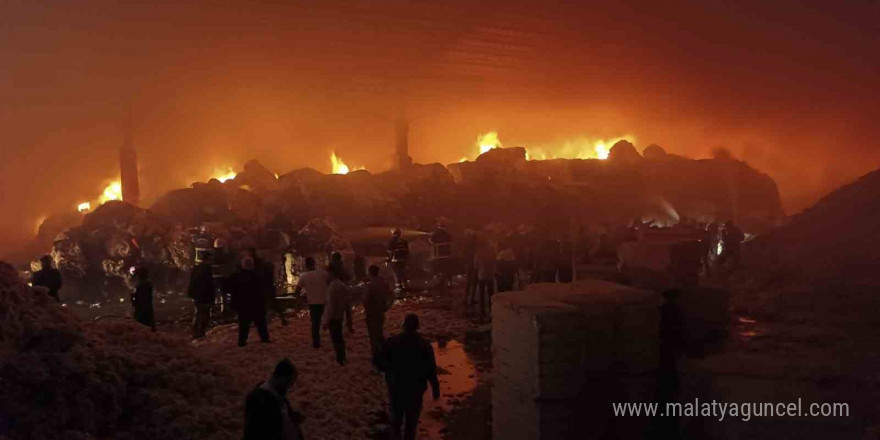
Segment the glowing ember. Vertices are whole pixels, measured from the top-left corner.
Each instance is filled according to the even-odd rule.
[[[122,187],[120,181],[113,181],[105,188],[102,194],[99,198],[100,205],[109,201],[114,200],[122,200]]]
[[[221,182],[225,182],[236,178],[237,174],[231,167],[228,167],[226,171],[218,170],[216,168],[212,178],[216,179]]]
[[[476,144],[479,148],[480,154],[483,154],[493,149],[498,148],[502,146],[500,141],[498,137],[498,133],[493,131],[482,135],[478,136]]]
[[[335,152],[331,153],[332,173],[335,174],[347,174],[351,171],[361,170],[366,169],[363,167],[350,169],[348,165],[343,162],[342,159],[337,156]]]
[[[78,212],[87,212],[91,210],[91,203],[89,202],[82,202],[84,203],[80,203],[77,207]]]

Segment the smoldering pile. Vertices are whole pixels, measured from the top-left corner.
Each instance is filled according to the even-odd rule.
[[[377,226],[392,226],[424,231],[432,228],[439,217],[445,219],[455,235],[466,229],[483,230],[490,225],[503,225],[512,230],[524,225],[545,235],[563,235],[573,230],[606,231],[639,217],[669,224],[686,217],[707,222],[734,216],[749,231],[763,231],[779,223],[783,216],[778,190],[772,178],[732,158],[695,160],[665,153],[659,146],[650,146],[640,155],[629,141],[615,144],[607,160],[527,160],[525,148],[494,148],[473,161],[449,165],[416,163],[404,170],[372,174],[362,169],[343,175],[326,175],[306,167],[278,176],[260,163],[251,160],[235,178],[222,182],[214,179],[167,193],[146,210],[112,201],[86,215],[82,223],[59,234],[54,242],[55,258],[66,278],[78,281],[67,285],[68,296],[76,297],[106,289],[108,284],[119,284],[133,261],[150,265],[158,290],[181,290],[182,276],[193,264],[193,231],[208,227],[214,237],[224,238],[233,248],[245,246],[282,250],[294,248],[301,255],[348,247],[342,232]]]

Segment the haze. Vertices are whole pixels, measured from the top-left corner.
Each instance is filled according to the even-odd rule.
[[[238,168],[253,157],[280,174],[306,165],[328,173],[333,150],[349,164],[380,172],[388,168],[393,147],[393,117],[403,110],[411,120],[410,152],[415,161],[449,163],[474,154],[476,135],[497,130],[504,145],[550,144],[583,137],[604,138],[633,135],[639,148],[655,142],[671,152],[705,158],[720,145],[777,179],[788,213],[797,212],[831,189],[880,165],[880,92],[878,84],[880,3],[873,1],[680,2],[675,6],[649,2],[596,7],[576,2],[303,1],[297,2],[183,2],[118,4],[85,0],[76,2],[0,2],[0,210],[0,251],[32,236],[38,218],[75,207],[78,202],[97,197],[107,180],[118,176],[118,149],[122,143],[125,102],[132,102],[143,198],[147,204],[169,189],[208,179],[214,169]]]

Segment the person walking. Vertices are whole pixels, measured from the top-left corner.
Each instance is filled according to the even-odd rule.
[[[388,387],[391,406],[391,426],[393,439],[415,440],[417,432],[418,422],[423,402],[423,396],[429,382],[432,389],[432,395],[435,400],[441,396],[434,351],[430,344],[418,333],[420,319],[414,314],[409,314],[404,319],[403,332],[387,340],[382,352],[380,362],[380,370],[384,372]]]
[[[384,341],[383,330],[386,311],[390,309],[393,293],[388,282],[380,274],[379,267],[373,265],[369,267],[369,281],[367,285],[367,290],[364,299],[364,305],[366,320],[366,325],[370,342],[373,363],[376,364]]]
[[[155,332],[156,330],[153,303],[153,286],[149,278],[148,269],[144,266],[140,266],[135,269],[134,274],[136,285],[135,289],[131,296],[131,300],[134,310],[134,318],[139,323],[149,327]]]
[[[286,396],[296,383],[298,376],[297,368],[286,358],[280,361],[267,381],[258,384],[247,396],[245,402],[245,423],[243,440],[303,440],[304,436],[301,427],[304,417],[300,412],[293,410]]]
[[[247,341],[250,327],[252,323],[256,326],[262,343],[270,343],[266,320],[265,300],[260,289],[260,277],[256,270],[254,259],[246,254],[241,260],[239,270],[230,276],[229,280],[231,295],[231,304],[238,316],[239,333],[238,342],[238,347],[244,347]]]
[[[327,287],[329,283],[329,275],[327,271],[316,267],[316,263],[313,257],[306,257],[305,264],[306,271],[300,277],[294,292],[295,297],[301,295],[304,291],[307,299],[311,323],[312,345],[315,349],[320,348],[321,325],[327,297]]]
[[[278,315],[281,322],[284,326],[288,325],[283,309],[280,303],[277,299],[276,285],[275,280],[275,265],[269,260],[258,257],[257,252],[255,248],[251,248],[248,252],[254,258],[256,270],[260,278],[260,291],[266,303],[266,310],[271,310]]]
[[[188,289],[188,296],[193,300],[194,308],[193,331],[193,339],[201,339],[205,337],[206,331],[210,321],[211,309],[215,300],[215,290],[213,271],[213,256],[210,254],[206,254],[201,262],[195,265],[190,275],[190,279]]]
[[[49,255],[45,255],[40,258],[41,269],[32,275],[31,285],[39,287],[45,287],[48,291],[48,295],[52,297],[58,302],[60,302],[59,292],[62,286],[62,277],[60,271],[53,267],[53,258]]]
[[[350,317],[350,300],[347,286],[342,280],[344,275],[339,269],[332,269],[329,274],[330,281],[327,290],[327,297],[323,319],[323,327],[329,331],[336,355],[336,361],[341,365],[346,365],[346,356],[345,343],[343,335],[343,326],[346,315]]]

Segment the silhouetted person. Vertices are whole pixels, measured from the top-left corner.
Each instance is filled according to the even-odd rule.
[[[477,293],[479,297],[480,319],[485,320],[494,290],[494,286],[497,261],[495,252],[491,244],[486,244],[482,249],[478,251],[475,261],[478,282]]]
[[[392,231],[392,237],[388,244],[387,251],[389,255],[389,260],[394,271],[396,286],[401,292],[405,292],[407,287],[406,265],[409,258],[409,244],[402,236],[402,232],[398,227]]]
[[[238,316],[239,331],[238,344],[241,348],[246,345],[251,324],[253,323],[256,327],[262,342],[269,342],[269,337],[266,320],[265,301],[260,284],[260,276],[256,271],[254,259],[248,255],[241,259],[240,268],[228,278],[231,295],[231,304]]]
[[[348,288],[342,280],[342,275],[338,269],[332,269],[329,274],[329,284],[327,290],[327,299],[323,316],[323,327],[329,331],[336,355],[336,361],[341,365],[346,365],[346,360],[345,342],[343,335],[343,326],[346,316],[350,316],[350,302]]]
[[[505,245],[498,254],[497,261],[497,289],[499,293],[513,290],[517,275],[518,270],[517,265],[516,256],[511,245]]]
[[[287,392],[295,385],[298,375],[297,370],[290,360],[285,358],[277,364],[270,378],[265,382],[259,384],[247,395],[245,403],[245,423],[243,440],[300,440],[304,438],[301,428],[304,417],[301,413],[293,410],[286,396]]]
[[[478,243],[477,236],[473,231],[467,230],[466,235],[464,249],[464,256],[466,280],[465,296],[465,305],[468,310],[476,300],[475,298],[478,282],[475,261]]]
[[[135,284],[135,289],[131,296],[131,300],[134,310],[134,318],[139,323],[149,327],[154,331],[156,331],[153,303],[153,285],[149,278],[149,273],[147,268],[143,266],[139,266],[134,270]]]
[[[214,303],[216,290],[214,282],[213,269],[213,258],[210,254],[206,254],[202,261],[195,265],[190,275],[190,279],[188,289],[188,295],[193,301],[194,306],[193,335],[194,339],[204,338],[208,326],[210,322],[211,309]]]
[[[449,282],[453,271],[451,266],[452,260],[452,236],[443,222],[438,222],[429,239],[432,249],[433,265],[435,275],[439,275],[441,289],[445,291],[449,286]]]
[[[348,283],[352,278],[345,265],[342,254],[339,252],[334,251],[331,255],[328,271],[331,272],[335,271],[340,275],[340,280],[344,283]]]
[[[219,294],[219,301],[221,313],[227,313],[230,308],[230,290],[228,284],[229,277],[235,272],[236,260],[235,256],[228,248],[225,240],[219,238],[214,241],[212,272],[215,292]]]
[[[659,366],[657,372],[657,385],[655,401],[659,404],[659,408],[665,408],[667,402],[674,402],[679,388],[679,374],[677,366],[678,359],[681,355],[685,346],[686,330],[679,301],[680,292],[676,289],[670,289],[663,292],[664,301],[660,310],[660,326],[659,331],[660,347]],[[679,438],[678,419],[673,417],[658,417],[653,420],[655,438],[670,439]]]
[[[556,267],[559,283],[569,283],[574,280],[573,253],[573,246],[572,242],[566,239],[559,242],[556,259]]]
[[[316,267],[316,261],[311,257],[307,257],[305,261],[306,272],[300,275],[294,294],[299,296],[304,290],[307,299],[311,323],[312,344],[315,349],[320,348],[320,334],[322,319],[327,298],[327,287],[329,283],[329,275],[327,271]]]
[[[731,220],[726,222],[722,231],[722,240],[723,242],[721,264],[730,264],[730,269],[738,269],[740,262],[742,243],[745,238],[744,234],[740,228]]]
[[[32,286],[45,287],[48,291],[48,295],[60,302],[59,292],[62,286],[62,277],[60,271],[59,271],[53,267],[53,258],[49,255],[45,255],[40,258],[41,269],[33,274],[31,282]]]
[[[367,291],[363,300],[366,318],[366,324],[374,363],[376,362],[384,341],[383,330],[385,319],[385,313],[390,307],[393,296],[389,283],[380,274],[379,267],[374,265],[369,267],[369,281],[367,287]]]
[[[287,326],[287,321],[284,315],[283,310],[277,298],[275,280],[275,266],[271,261],[260,258],[257,255],[256,249],[251,248],[248,251],[254,259],[256,270],[260,277],[260,290],[266,303],[267,310],[271,310],[277,314],[283,325]]]
[[[340,281],[347,285],[352,281],[352,277],[346,267],[341,253],[334,251],[331,255],[330,262],[328,268],[328,273],[338,273]],[[354,333],[353,323],[351,313],[352,312],[351,308],[347,308],[345,312],[345,319],[350,333]]]
[[[385,376],[388,387],[391,406],[391,417],[392,439],[412,440],[416,438],[418,421],[422,407],[424,393],[430,383],[434,399],[439,399],[440,393],[434,351],[430,344],[418,333],[419,321],[417,314],[408,314],[404,320],[402,333],[388,339],[383,349],[379,365]]]

